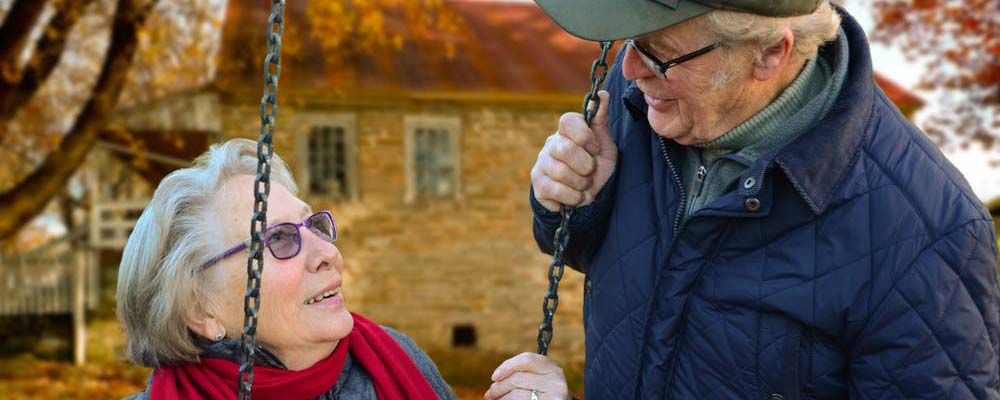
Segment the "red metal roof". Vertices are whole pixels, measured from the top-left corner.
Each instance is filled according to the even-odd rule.
[[[902,87],[902,86],[881,74],[877,72],[873,75],[875,80],[878,85],[894,103],[901,107],[908,106],[919,108],[925,104],[924,100],[915,94]]]

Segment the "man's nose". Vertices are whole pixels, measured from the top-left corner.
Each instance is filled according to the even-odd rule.
[[[640,56],[633,47],[625,45],[626,54],[622,62],[622,72],[624,77],[629,80],[636,80],[654,76],[652,71],[639,58]]]

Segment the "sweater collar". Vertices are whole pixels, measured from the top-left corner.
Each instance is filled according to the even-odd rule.
[[[193,334],[195,338],[195,343],[202,351],[200,357],[222,359],[241,364],[241,341],[235,339],[227,338],[217,341],[212,341]],[[254,366],[262,366],[280,369],[287,369],[283,363],[278,357],[268,350],[258,345],[255,353]]]

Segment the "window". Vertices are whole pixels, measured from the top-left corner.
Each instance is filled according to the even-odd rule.
[[[416,190],[418,194],[429,194],[441,196],[451,194],[453,190],[452,188],[454,169],[452,163],[449,132],[443,129],[427,128],[417,128],[415,134],[415,158]]]
[[[308,140],[308,167],[309,171],[308,190],[311,194],[326,195],[341,198],[349,197],[349,192],[346,167],[345,129],[340,126],[314,126],[309,133]]]
[[[298,184],[306,194],[336,199],[352,199],[356,197],[356,182],[355,167],[356,147],[354,121],[353,115],[339,114],[315,114],[306,113],[296,116],[298,124],[304,132],[298,136],[297,150],[299,161]]]
[[[407,155],[406,166],[407,184],[406,199],[409,203],[418,197],[447,197],[460,198],[459,177],[460,173],[459,134],[460,123],[457,117],[409,116],[405,118]]]

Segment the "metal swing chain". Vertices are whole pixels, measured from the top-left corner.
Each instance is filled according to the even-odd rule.
[[[550,264],[548,270],[549,286],[542,305],[543,317],[537,335],[538,354],[546,355],[553,336],[553,320],[558,304],[558,286],[563,276],[565,264],[563,256],[570,239],[568,227],[574,208],[567,206],[562,206],[560,211],[561,217],[560,224],[555,233],[553,243],[553,260]],[[588,126],[596,114],[600,103],[598,99],[593,107],[589,107],[592,100],[597,99],[597,93],[602,86],[609,70],[606,61],[608,53],[614,41],[600,41],[601,55],[593,62],[590,74],[591,80],[591,86],[583,101],[583,115]]]
[[[285,0],[272,0],[270,15],[268,21],[268,47],[263,69],[264,85],[260,108],[261,128],[258,140],[257,153],[258,162],[254,187],[254,209],[251,224],[251,240],[247,265],[247,287],[244,299],[244,326],[241,336],[241,362],[238,379],[240,400],[250,400],[254,376],[253,371],[257,345],[256,334],[260,301],[260,286],[263,269],[263,254],[264,249],[263,236],[266,225],[267,202],[270,190],[271,157],[273,153],[273,138],[277,108],[278,82],[281,70],[280,58],[281,48],[281,37],[283,33]]]

